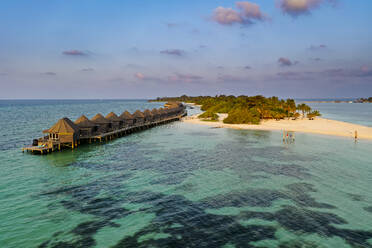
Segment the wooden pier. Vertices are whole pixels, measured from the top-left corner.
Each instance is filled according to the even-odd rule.
[[[178,104],[177,107],[171,108],[167,108],[166,110],[160,109],[159,112],[153,111],[155,113],[160,113],[156,119],[154,114],[151,118],[151,112],[146,115],[137,114],[132,116],[137,116],[141,120],[137,122],[132,120],[127,124],[123,124],[120,128],[112,130],[107,130],[103,132],[94,132],[84,127],[88,126],[86,121],[94,123],[87,119],[84,120],[84,126],[80,128],[67,118],[63,118],[50,129],[42,131],[50,135],[33,141],[38,145],[27,146],[22,148],[22,152],[30,152],[33,154],[47,154],[55,151],[59,151],[65,148],[73,149],[82,144],[90,144],[94,142],[99,142],[108,141],[157,126],[180,120],[183,117],[187,115],[184,106]],[[110,122],[103,122],[101,116],[99,119],[100,125],[92,125],[92,129],[100,127],[102,128],[108,126]],[[86,118],[85,116],[81,116],[75,123],[83,117]],[[167,106],[173,106],[171,104]],[[163,113],[163,116],[159,115]]]

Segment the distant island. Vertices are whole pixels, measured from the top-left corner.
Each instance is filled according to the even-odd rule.
[[[372,97],[368,97],[370,98],[360,98],[354,101],[356,103],[372,103]]]
[[[305,100],[301,102],[310,103],[372,103],[372,97],[368,97],[370,98],[363,98],[353,99],[355,100],[349,99],[329,100],[325,99],[319,100]]]
[[[261,95],[253,96],[248,96],[242,95],[237,97],[232,95],[228,96],[224,95],[214,96],[198,96],[194,97],[185,95],[178,97],[168,97],[158,98],[150,101],[160,101],[162,102],[177,101],[199,105],[204,113],[198,116],[201,119],[208,121],[218,121],[220,114],[227,114],[227,117],[223,119],[223,123],[230,124],[260,124],[261,120],[267,120],[272,119],[276,120],[289,119],[296,119],[302,116],[311,119],[321,115],[318,110],[313,110],[307,105],[303,103],[296,105],[295,100],[291,99],[280,99],[274,96],[267,98]]]

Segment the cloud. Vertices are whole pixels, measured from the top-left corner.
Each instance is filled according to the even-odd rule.
[[[40,74],[42,74],[43,75],[50,76],[54,76],[58,75],[54,72],[45,72]]]
[[[291,60],[287,58],[282,57],[278,59],[278,62],[280,66],[292,66],[297,64],[300,62],[296,61],[292,62]]]
[[[134,77],[141,80],[144,80],[145,78],[144,74],[143,74],[139,72],[138,72],[134,74]]]
[[[168,77],[168,80],[171,81],[177,81],[188,82],[192,82],[199,81],[203,79],[203,77],[196,75],[191,74],[187,74],[175,73],[177,74]]]
[[[236,2],[236,7],[241,10],[241,14],[245,19],[249,20],[253,19],[258,20],[264,20],[267,18],[266,15],[261,12],[260,9],[259,5],[252,3],[245,1],[247,2]]]
[[[185,51],[178,49],[168,49],[160,51],[161,54],[171,55],[174,56],[178,56],[180,57],[185,55]]]
[[[372,77],[372,70],[370,67],[366,66],[362,66],[361,68],[357,69],[350,69],[338,68],[328,69],[320,71],[315,71],[295,72],[291,71],[283,72],[279,72],[276,74],[279,78],[289,80],[313,80],[321,78],[361,78]]]
[[[268,19],[267,15],[261,12],[259,5],[250,2],[244,1],[246,2],[237,2],[235,3],[237,10],[230,8],[226,8],[220,6],[215,9],[213,13],[212,19],[219,24],[224,25],[229,25],[238,24],[245,25],[252,24],[256,21],[264,21]]]
[[[287,71],[285,72],[279,72],[276,74],[279,78],[287,80],[309,80],[313,79],[312,74],[313,73],[305,72],[297,72]]]
[[[243,78],[238,76],[232,75],[226,74],[228,75],[220,75],[217,77],[218,81],[229,82],[233,82],[246,81],[247,79],[248,78]]]
[[[319,62],[323,60],[323,59],[317,57],[315,58],[310,58],[310,60],[317,62]]]
[[[313,51],[326,49],[328,47],[326,45],[322,44],[318,45],[311,45],[309,48],[309,50],[313,50]]]
[[[92,68],[84,68],[80,70],[83,72],[87,72],[96,71]]]
[[[336,0],[277,0],[279,8],[281,9],[284,14],[287,14],[293,17],[297,17],[301,15],[307,15],[311,13],[311,11],[318,8],[323,4],[327,2],[334,4],[338,1]]]
[[[134,74],[134,77],[139,80],[144,81],[161,81],[161,79],[157,77],[153,77],[147,76],[144,74],[140,72],[138,72]]]
[[[72,56],[88,56],[88,53],[78,50],[66,50],[68,51],[63,51],[62,53],[63,55]]]
[[[180,25],[177,23],[173,23],[169,22],[165,24],[167,25],[166,26],[169,28],[172,28],[177,27]]]
[[[322,71],[321,74],[326,76],[333,77],[372,77],[372,69],[366,66],[362,66],[361,68],[357,69],[344,69],[342,68],[330,69]]]

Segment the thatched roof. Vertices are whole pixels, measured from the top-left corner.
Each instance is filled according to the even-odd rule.
[[[135,118],[127,111],[124,112],[118,117],[124,120],[131,120]]]
[[[79,132],[79,127],[72,122],[71,120],[66,117],[65,117],[61,119],[54,125],[49,129],[48,130],[44,130],[44,132],[51,133],[69,133],[73,134],[74,133]]]
[[[133,113],[133,117],[136,118],[144,118],[144,115],[141,111],[137,110]]]
[[[85,115],[83,115],[77,119],[74,123],[78,126],[82,128],[91,128],[96,126],[96,124],[88,119]]]
[[[102,115],[99,113],[95,115],[91,120],[93,122],[97,124],[107,124],[111,123],[111,121],[107,119]]]
[[[112,121],[117,122],[123,121],[121,119],[121,118],[118,117],[114,112],[110,112],[105,118]]]
[[[155,108],[153,109],[152,109],[151,113],[154,115],[159,115],[160,114],[158,110]]]
[[[166,113],[164,109],[165,108],[159,108],[158,111],[159,114],[165,114]]]
[[[144,114],[144,116],[149,117],[153,117],[153,115],[149,109],[147,109],[143,112]]]

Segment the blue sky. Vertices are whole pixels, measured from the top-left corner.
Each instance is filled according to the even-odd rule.
[[[32,1],[3,0],[0,9],[0,98],[148,98],[160,96],[192,95],[239,94],[305,98],[342,97],[363,97],[372,95],[372,19],[370,15],[372,2],[363,0],[272,0],[250,1],[175,1],[165,0],[159,1],[139,0],[135,1],[93,0],[36,0]]]

